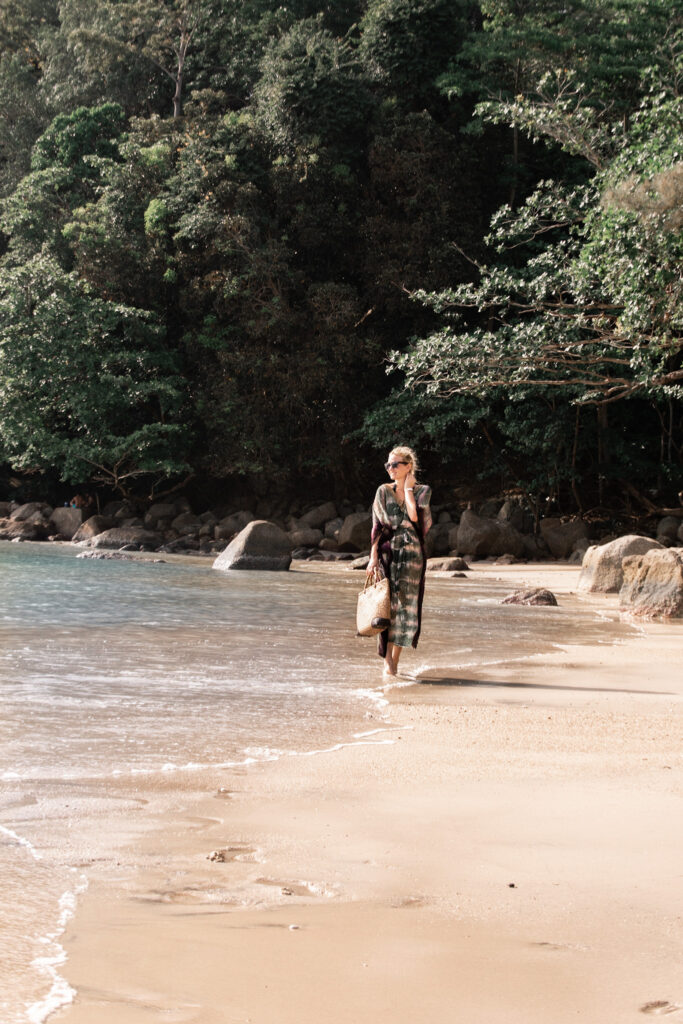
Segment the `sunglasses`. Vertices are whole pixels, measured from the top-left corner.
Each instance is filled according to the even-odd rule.
[[[409,465],[409,463],[405,461],[394,461],[385,463],[385,469],[389,470],[390,469],[394,469],[400,465]]]

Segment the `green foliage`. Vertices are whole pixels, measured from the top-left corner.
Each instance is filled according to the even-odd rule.
[[[8,461],[27,470],[54,466],[71,478],[91,472],[125,488],[124,473],[173,472],[183,464],[215,478],[245,476],[259,487],[360,488],[364,468],[350,449],[411,439],[449,478],[495,488],[510,484],[578,506],[626,468],[649,482],[674,477],[680,458],[681,287],[680,12],[675,0],[480,0],[296,0],[281,6],[258,0],[0,0],[0,291],[1,295],[0,428]],[[389,394],[385,357],[391,349],[409,387]],[[489,249],[484,240],[495,210]],[[652,469],[665,451],[665,469]]]
[[[302,143],[316,150],[321,145],[331,145],[355,155],[365,130],[365,114],[369,107],[369,100],[354,51],[349,42],[336,39],[321,26],[322,18],[299,21],[284,35],[268,45],[262,61],[260,79],[254,91],[256,116],[279,152],[291,156]]]
[[[80,107],[70,114],[59,114],[35,144],[31,161],[31,170],[40,171],[51,167],[82,168],[86,156],[92,155],[102,157],[115,158],[118,154],[117,140],[124,128],[124,112],[118,104],[105,104],[95,108]]]
[[[448,63],[459,50],[466,32],[465,17],[468,3],[455,0],[371,0],[360,26],[361,31],[360,54],[372,77],[383,85],[403,103],[421,109],[423,102],[435,88],[437,79],[444,71]]]
[[[41,255],[20,268],[3,274],[0,302],[0,446],[15,469],[56,469],[64,480],[78,482],[92,472],[111,483],[150,473],[172,474],[183,469],[186,431],[181,422],[182,390],[173,356],[166,350],[159,326],[140,310],[100,300],[81,285],[73,275],[65,275],[55,261]]]

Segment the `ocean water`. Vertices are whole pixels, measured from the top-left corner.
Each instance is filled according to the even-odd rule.
[[[295,752],[325,749],[341,742],[382,741],[381,663],[374,653],[374,642],[354,637],[354,615],[361,574],[328,569],[284,573],[214,572],[209,562],[188,564],[82,559],[68,546],[0,543],[0,1023],[37,1024],[74,996],[59,971],[66,954],[58,940],[99,855],[112,857],[108,825],[114,815],[130,814],[143,829],[149,795],[206,769],[244,770],[241,766]],[[406,652],[402,662],[412,671],[440,665],[479,665],[526,656],[572,639],[611,643],[618,628],[587,609],[526,609],[500,605],[503,585],[431,580],[427,591],[424,632],[418,652]]]

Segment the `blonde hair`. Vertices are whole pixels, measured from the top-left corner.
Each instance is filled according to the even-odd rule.
[[[402,460],[410,461],[414,476],[419,472],[419,464],[417,456],[414,450],[407,446],[396,446],[391,449],[389,456],[395,455],[400,456]]]

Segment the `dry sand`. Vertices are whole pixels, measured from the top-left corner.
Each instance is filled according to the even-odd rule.
[[[95,877],[63,941],[69,958],[62,971],[77,991],[75,1004],[51,1018],[60,1024],[154,1024],[164,1022],[284,1024],[407,1024],[423,1020],[437,1024],[626,1024],[660,1016],[683,1022],[683,781],[682,732],[683,624],[645,625],[634,639],[618,645],[577,646],[475,674],[444,672],[392,692],[387,719],[359,744],[316,756],[291,757],[246,771],[199,780],[209,795],[188,794],[161,814],[158,828],[135,840],[137,870],[104,867]],[[477,566],[477,572],[516,583],[549,586],[559,597],[575,589],[578,570],[565,566]],[[590,599],[613,611],[616,598]]]

